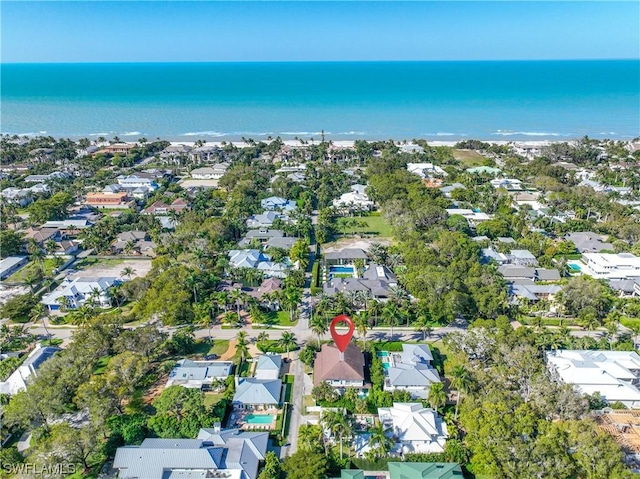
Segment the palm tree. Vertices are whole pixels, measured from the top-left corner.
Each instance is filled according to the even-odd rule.
[[[290,321],[293,322],[295,318],[295,313],[297,306],[302,299],[302,295],[300,290],[296,288],[288,288],[283,291],[282,300],[284,304],[289,310]]]
[[[334,438],[337,434],[339,438],[340,450],[340,457],[343,458],[343,438],[350,437],[352,430],[352,426],[348,417],[339,410],[331,411],[323,416],[323,422]]]
[[[47,254],[51,255],[56,252],[58,248],[58,244],[52,239],[50,239],[45,242],[45,249],[47,253]]]
[[[425,314],[420,314],[416,319],[414,324],[416,331],[423,332],[423,341],[427,341],[427,336],[430,336],[433,331],[432,324],[430,318]]]
[[[288,331],[284,331],[279,341],[280,345],[286,349],[287,355],[287,359],[289,359],[290,348],[294,348],[297,346],[296,339],[294,334]]]
[[[265,331],[261,331],[257,337],[257,341],[259,345],[261,345],[267,342],[270,338],[267,332]]]
[[[369,302],[368,307],[368,312],[373,316],[374,326],[374,328],[377,324],[377,319],[382,310],[382,304],[378,301],[374,299]]]
[[[392,438],[386,435],[392,430],[389,428],[385,428],[384,424],[378,421],[376,424],[369,429],[370,436],[369,443],[372,448],[375,452],[376,457],[385,457],[393,446],[394,442]]]
[[[124,268],[123,269],[120,273],[121,277],[127,277],[127,279],[129,279],[135,274],[136,270],[131,267],[128,266]]]
[[[367,349],[366,348],[366,337],[368,326],[368,314],[365,310],[356,314],[354,318],[354,322],[358,333],[362,338],[363,342],[363,350]]]
[[[50,312],[48,308],[42,303],[37,303],[37,304],[32,311],[30,320],[35,323],[39,320],[41,320],[49,341],[51,340],[51,335],[48,329],[46,324],[45,319],[50,317]]]
[[[239,321],[240,319],[241,304],[244,298],[243,296],[243,292],[239,289],[233,289],[230,294],[230,298],[232,302],[235,302],[237,309],[237,313]]]
[[[328,325],[326,320],[322,316],[316,315],[311,318],[309,326],[313,333],[317,335],[318,347],[320,348],[321,337],[326,333],[328,329]]]
[[[236,336],[236,343],[235,347],[236,353],[240,355],[240,361],[238,369],[238,376],[241,372],[242,366],[245,361],[246,357],[248,354],[248,346],[247,333],[244,331],[239,331]]]
[[[473,379],[469,371],[465,367],[461,365],[457,365],[452,369],[451,374],[452,377],[451,382],[451,386],[458,391],[456,402],[455,413],[455,417],[457,420],[458,410],[459,404],[462,393],[468,393],[473,385]]]
[[[638,345],[638,337],[640,334],[640,323],[634,322],[629,327],[633,333],[634,341],[634,349],[637,349]]]
[[[436,382],[431,384],[429,389],[428,400],[429,404],[437,413],[439,408],[444,406],[446,403],[446,394],[444,390],[444,386],[442,382]]]
[[[385,322],[391,326],[391,336],[394,337],[394,326],[398,325],[400,317],[400,313],[397,304],[393,302],[389,301],[385,305],[382,310],[382,317]]]

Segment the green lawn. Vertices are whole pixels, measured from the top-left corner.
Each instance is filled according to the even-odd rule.
[[[360,234],[373,235],[383,237],[391,238],[393,235],[392,227],[383,216],[376,212],[368,216],[344,218],[343,217],[337,218],[336,223],[337,230],[344,235]],[[366,227],[349,228],[345,229],[344,225],[345,221],[353,220],[362,221],[366,223]]]
[[[214,354],[220,356],[228,350],[229,344],[229,340],[225,340],[217,339],[212,342],[200,339],[196,341],[196,345],[194,351],[192,355],[201,356],[205,355]]]
[[[285,390],[285,396],[284,400],[287,402],[291,402],[292,398],[293,388],[294,375],[288,374],[284,376],[284,381],[286,389]]]
[[[98,375],[103,374],[111,358],[111,356],[105,356],[103,357],[102,357],[98,360],[94,370],[94,375]]]
[[[267,317],[269,323],[273,325],[286,326],[294,326],[297,324],[297,320],[293,321],[294,322],[290,321],[289,315],[288,311],[274,311],[267,313],[266,317]]]
[[[37,269],[38,271],[38,265],[32,261],[8,278],[6,282],[18,282],[16,283],[24,282],[27,277],[38,277]],[[55,268],[55,258],[44,258],[43,264],[43,268],[44,276],[46,277],[52,274],[52,273]]]
[[[204,403],[205,407],[209,408],[224,398],[224,394],[220,394],[212,392],[205,392],[204,395]]]

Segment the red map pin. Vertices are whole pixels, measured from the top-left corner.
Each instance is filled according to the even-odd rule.
[[[330,325],[330,331],[333,339],[337,347],[341,353],[345,352],[353,335],[355,327],[353,320],[349,317],[345,315],[337,315],[332,321]],[[339,334],[336,330],[336,326],[340,323],[346,323],[349,328],[348,332],[344,334]]]

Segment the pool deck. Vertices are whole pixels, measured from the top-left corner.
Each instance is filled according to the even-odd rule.
[[[235,409],[230,416],[227,427],[232,428],[239,428],[243,430],[272,430],[275,426],[277,415],[281,412],[277,409],[259,410],[254,410],[254,411],[239,409]],[[256,415],[271,415],[273,420],[269,423],[250,423],[245,420],[245,417],[251,414]]]

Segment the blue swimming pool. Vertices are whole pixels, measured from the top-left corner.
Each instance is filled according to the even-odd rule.
[[[581,271],[581,269],[579,265],[574,263],[569,263],[568,266],[572,271]]]
[[[354,272],[354,267],[352,266],[330,266],[329,269],[329,273],[332,274],[353,274]]]

